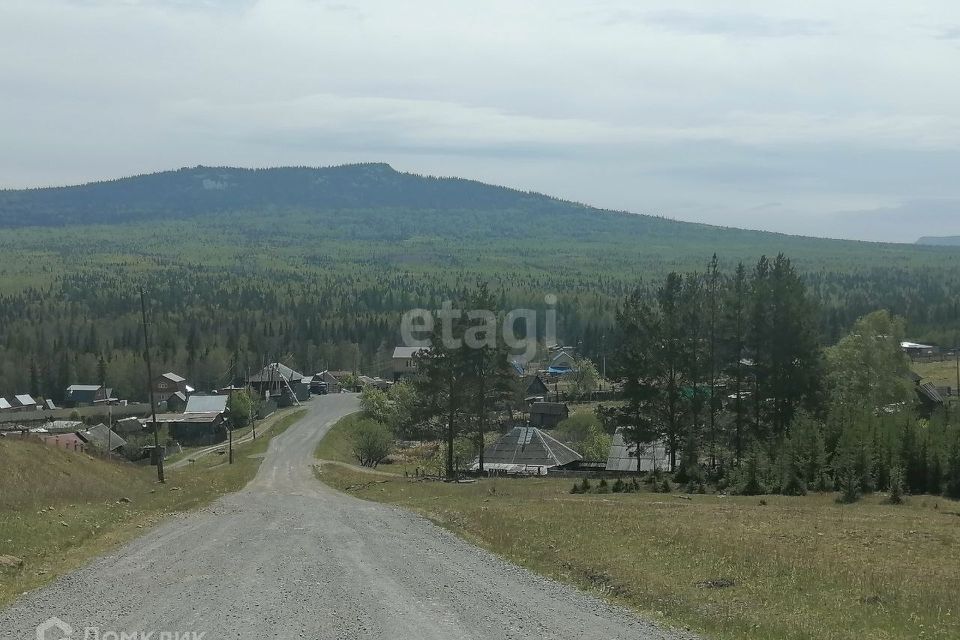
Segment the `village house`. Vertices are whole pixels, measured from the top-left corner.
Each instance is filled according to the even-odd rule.
[[[183,445],[193,446],[215,444],[227,439],[227,403],[230,397],[226,395],[193,395],[188,399],[185,413],[170,413],[158,415],[157,422],[167,426],[169,438]],[[147,425],[151,421],[146,419]]]
[[[353,372],[332,370],[328,370],[317,374],[326,385],[327,393],[339,393],[345,389],[345,382],[353,377]]]
[[[64,402],[64,406],[68,408],[74,408],[106,403],[109,400],[108,389],[101,385],[89,385],[75,384],[69,386],[66,391]]]
[[[523,377],[521,383],[523,389],[524,397],[528,399],[535,398],[544,398],[549,394],[549,390],[542,378],[538,375],[528,375]]]
[[[268,396],[277,400],[277,406],[281,407],[290,406],[310,399],[311,379],[281,363],[270,363],[249,379],[248,384],[264,397]]]
[[[550,355],[547,371],[552,374],[557,375],[562,375],[574,371],[577,367],[575,354],[573,349],[569,347],[560,347]]]
[[[425,352],[429,350],[422,347],[413,347],[399,346],[394,349],[392,360],[392,365],[393,381],[397,381],[414,376],[416,373],[416,365],[415,356],[422,351]]]
[[[573,468],[583,459],[582,455],[535,427],[515,427],[484,449],[484,471],[496,471],[510,474],[545,475],[551,470]],[[470,469],[479,470],[479,457]]]
[[[194,388],[190,386],[184,377],[172,372],[168,372],[156,377],[152,384],[152,400],[157,404],[166,403],[167,411],[172,412],[183,411],[187,398],[194,392]]]
[[[533,402],[530,407],[530,424],[537,427],[543,427],[549,429],[555,428],[559,423],[569,417],[569,409],[565,403],[551,402]]]

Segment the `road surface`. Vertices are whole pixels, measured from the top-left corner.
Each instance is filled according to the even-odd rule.
[[[0,611],[0,639],[36,639],[36,626],[54,615],[73,629],[72,636],[51,628],[46,638],[83,638],[97,633],[101,640],[117,640],[120,634],[153,634],[152,640],[198,637],[205,639],[362,639],[432,640],[529,638],[626,639],[636,640],[676,638],[620,609],[505,562],[404,510],[351,498],[322,485],[312,474],[312,453],[319,439],[338,418],[357,409],[356,396],[343,394],[313,398],[306,417],[273,440],[257,476],[243,491],[222,498],[200,511],[172,518],[133,542],[46,587],[21,597],[7,611]]]

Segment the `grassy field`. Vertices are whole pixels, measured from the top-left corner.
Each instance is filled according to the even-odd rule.
[[[646,493],[570,496],[571,479],[485,479],[473,484],[451,484],[381,476],[372,484],[368,474],[327,464],[318,476],[325,482],[360,498],[401,505],[525,567],[592,591],[668,624],[691,627],[708,637],[728,639],[900,639],[960,637],[960,564],[960,503],[932,497],[912,497],[902,506],[884,505],[879,495],[854,505],[835,505],[832,495],[802,497],[732,497]]]
[[[167,472],[167,484],[158,484],[154,467],[107,461],[83,454],[56,449],[37,442],[0,438],[0,555],[15,556],[23,561],[22,568],[0,569],[0,607],[21,593],[43,585],[57,576],[83,565],[88,560],[141,533],[170,514],[197,508],[221,495],[241,489],[256,473],[270,440],[303,416],[304,410],[279,415],[268,436],[235,448],[234,465],[227,465],[225,455],[210,455],[185,468]]]
[[[948,386],[952,388],[957,388],[957,368],[956,361],[933,362],[916,362],[911,364],[911,368],[919,375],[923,377],[925,382],[930,382],[936,386]]]

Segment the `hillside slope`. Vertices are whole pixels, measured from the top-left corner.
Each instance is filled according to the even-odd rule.
[[[960,246],[960,236],[924,236],[917,240],[916,244],[920,245],[937,246],[953,246],[955,247]]]
[[[521,209],[529,211],[582,210],[586,208],[545,196],[456,178],[436,178],[398,172],[386,164],[371,163],[321,168],[293,167],[258,169],[201,166],[75,186],[36,189],[0,191],[0,226],[12,227],[133,222],[153,218],[183,218],[205,213],[252,209],[296,209],[319,210],[396,208],[423,209]]]

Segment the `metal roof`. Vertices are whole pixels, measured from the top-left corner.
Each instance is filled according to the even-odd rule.
[[[397,346],[393,353],[393,358],[400,359],[409,359],[414,357],[418,353],[422,351],[424,352],[428,352],[430,348],[422,347],[417,347]]]
[[[101,389],[101,385],[90,385],[74,384],[76,385],[71,385],[67,388],[67,392],[70,393],[78,391],[84,392],[97,391]]]
[[[568,412],[566,404],[554,402],[535,402],[531,405],[530,414],[561,415]]]
[[[637,445],[633,443],[626,443],[622,433],[619,429],[613,437],[609,451],[606,466],[607,471],[621,472],[652,471],[656,469],[667,470],[669,463],[669,458],[664,444],[659,442],[646,445],[637,455]]]
[[[168,372],[161,375],[161,377],[171,381],[171,382],[178,383],[183,382],[187,379],[177,374],[172,372]]]
[[[0,397],[0,410],[9,409],[13,408],[9,401],[2,397]]]
[[[14,396],[15,400],[20,404],[24,406],[33,405],[37,404],[30,394],[20,394]]]
[[[127,443],[123,438],[103,424],[98,424],[84,431],[77,432],[78,437],[87,442],[101,449],[106,449],[109,441],[109,446],[111,451],[124,447]]]
[[[552,468],[566,465],[582,459],[582,455],[535,427],[516,427],[484,449],[484,465],[499,465]],[[479,461],[475,461],[474,468],[479,466]]]
[[[290,382],[300,382],[304,377],[302,374],[281,363],[271,363],[250,378],[249,382],[280,382],[283,380]]]
[[[229,396],[225,395],[215,395],[211,396],[197,395],[193,395],[187,400],[187,404],[184,413],[206,413],[217,414],[225,412]]]

